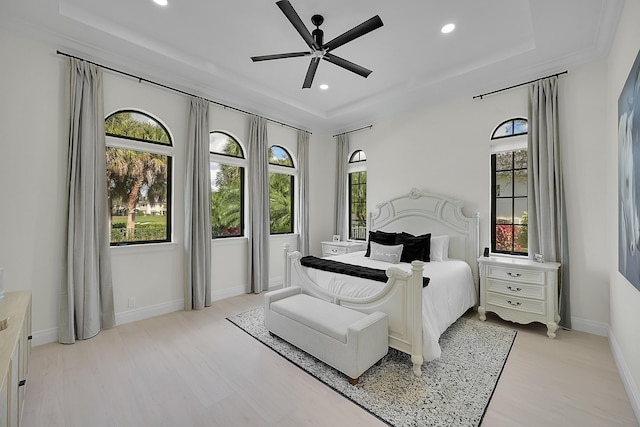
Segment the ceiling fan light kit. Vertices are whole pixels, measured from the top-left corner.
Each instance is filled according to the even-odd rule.
[[[314,78],[321,58],[347,70],[366,78],[372,71],[354,63],[330,53],[329,52],[384,25],[381,18],[377,15],[326,43],[323,42],[324,32],[319,28],[324,21],[323,16],[316,14],[312,16],[311,21],[316,28],[311,34],[288,0],[282,0],[275,3],[281,10],[310,48],[310,51],[296,52],[251,57],[252,62],[306,56],[312,56],[302,88],[310,88]]]

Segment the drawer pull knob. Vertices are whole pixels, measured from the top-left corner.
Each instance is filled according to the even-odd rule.
[[[510,300],[507,300],[508,303],[513,306],[520,306],[521,304],[521,302],[515,302],[515,303]]]
[[[507,286],[508,289],[513,292],[518,292],[522,290],[522,288],[517,287]]]
[[[516,278],[521,276],[521,273],[517,273],[507,272],[507,274],[511,277],[516,277]]]

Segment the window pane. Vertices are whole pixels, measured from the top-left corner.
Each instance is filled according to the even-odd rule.
[[[513,135],[513,122],[514,121],[510,120],[501,124],[494,132],[492,136],[492,140],[494,138],[498,138]]]
[[[366,219],[367,215],[366,202],[366,172],[364,171],[351,173],[349,175],[349,199],[350,203],[349,220],[350,221],[349,234],[349,239],[366,240]]]
[[[527,213],[528,209],[527,202],[527,198],[514,198],[514,215],[513,224],[526,224],[528,220],[528,216]]]
[[[528,124],[527,120],[521,119],[517,119],[515,120],[514,121],[514,133],[515,135],[524,134],[528,133]]]
[[[168,180],[171,164],[171,158],[167,156],[138,151],[119,148],[107,147],[107,178],[109,191],[110,223],[111,244],[122,244],[131,242],[168,241],[170,237],[170,226],[168,204],[169,185]]]
[[[210,163],[211,173],[211,204],[212,226],[212,237],[218,237],[243,236],[243,211],[244,167],[223,164],[212,162]]]
[[[506,171],[504,172],[496,172],[496,176],[495,180],[496,186],[496,197],[510,197],[513,195],[512,176],[512,171]]]
[[[210,132],[210,152],[239,158],[244,158],[244,154],[241,147],[238,142],[229,135],[222,132]]]
[[[526,169],[528,164],[528,156],[527,151],[528,150],[524,149],[522,150],[518,150],[514,152],[513,153],[514,159],[514,163],[513,168],[516,169]]]
[[[518,252],[524,253],[528,253],[528,227],[524,225],[515,225],[514,228],[514,246],[513,251]]]
[[[107,135],[114,136],[143,141],[145,141],[167,145],[171,145],[171,141],[167,130],[157,121],[151,117],[141,113],[129,111],[122,111],[113,114],[105,120],[105,131]]]
[[[354,163],[359,162],[366,161],[366,156],[363,150],[358,150],[354,152],[349,160],[349,163]]]
[[[513,219],[513,215],[512,198],[508,198],[504,199],[496,199],[496,223],[501,224],[511,224]]]
[[[514,173],[515,187],[514,192],[514,196],[527,196],[528,190],[528,172],[525,168],[524,170],[515,170]]]
[[[513,168],[513,156],[512,152],[506,152],[500,153],[495,154],[496,158],[496,171],[510,170],[514,169]]]
[[[495,250],[506,252],[504,251],[511,252],[513,249],[513,227],[510,225],[500,224],[496,224],[495,229]]]
[[[293,233],[293,194],[294,178],[292,175],[270,172],[270,230],[271,234]]]
[[[292,167],[294,166],[292,159],[287,150],[279,146],[275,145],[270,147],[269,154],[269,163],[271,164]]]

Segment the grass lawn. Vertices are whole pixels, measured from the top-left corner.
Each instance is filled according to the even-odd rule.
[[[152,216],[140,215],[136,215],[136,224],[147,224],[151,223],[166,224],[167,217],[159,215]],[[112,224],[121,224],[119,223],[126,224],[127,222],[127,216],[112,216]]]

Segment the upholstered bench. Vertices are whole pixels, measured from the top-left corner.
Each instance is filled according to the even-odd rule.
[[[357,384],[359,376],[388,353],[388,317],[386,313],[377,312],[366,314],[337,305],[302,293],[300,287],[289,287],[265,293],[265,326],[270,333],[283,339],[333,367],[347,376],[351,384]]]

